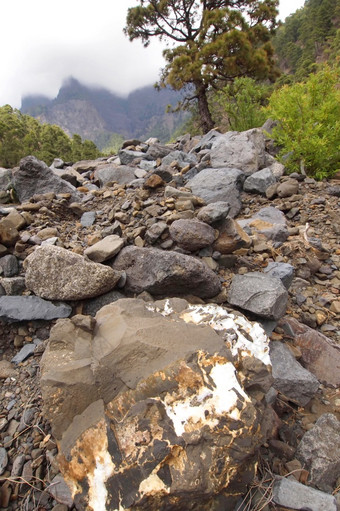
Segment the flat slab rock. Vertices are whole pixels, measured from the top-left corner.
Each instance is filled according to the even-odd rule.
[[[26,287],[38,296],[52,300],[79,300],[100,295],[114,288],[120,279],[121,273],[107,266],[101,264],[88,261],[82,256],[60,247],[47,245],[39,247],[31,254],[24,261]]]
[[[70,316],[72,309],[68,304],[58,304],[56,305],[37,296],[2,296],[0,299],[0,320],[7,321],[21,321],[44,320],[50,320],[60,318],[64,318]]]
[[[107,509],[158,511],[165,508],[171,510],[186,509],[189,501],[192,510],[210,510],[213,502],[228,510],[253,478],[258,447],[264,440],[271,425],[271,416],[263,395],[272,384],[268,353],[268,340],[259,325],[215,305],[190,306],[184,299],[173,299],[149,303],[134,299],[124,299],[102,308],[91,322],[84,316],[76,316],[69,320],[59,320],[51,331],[51,336],[41,364],[42,374],[41,383],[45,410],[59,444],[59,465],[65,480],[71,489],[76,508],[101,510],[105,501]],[[261,390],[262,396],[254,404],[246,390],[254,385]],[[240,369],[237,373],[229,350],[233,353]],[[247,330],[248,340],[242,333]]]
[[[125,288],[126,292],[139,293],[146,291],[154,295],[179,296],[177,295],[192,294],[204,298],[212,297],[220,293],[221,285],[219,277],[202,262],[194,257],[182,254],[172,251],[163,251],[159,249],[151,248],[142,248],[129,246],[122,249],[116,258],[112,266],[116,270],[121,271],[125,271],[127,276]]]

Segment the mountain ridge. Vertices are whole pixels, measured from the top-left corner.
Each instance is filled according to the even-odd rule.
[[[152,85],[131,91],[125,98],[103,87],[89,87],[70,76],[62,85],[56,97],[52,99],[42,95],[28,95],[22,98],[21,112],[32,116],[44,123],[56,124],[71,136],[76,133],[83,138],[91,140],[101,149],[108,145],[112,137],[119,135],[125,138],[147,138],[154,135],[163,142],[168,141],[174,131],[184,120],[186,113],[166,113],[167,105],[175,106],[181,98],[180,93],[167,89],[156,90]]]

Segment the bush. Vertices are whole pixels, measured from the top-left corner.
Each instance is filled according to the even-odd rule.
[[[267,110],[267,115],[278,121],[278,125],[273,131],[272,135],[277,144],[282,148],[279,154],[279,158],[290,152],[290,157],[284,163],[289,170],[305,172],[309,175],[318,179],[330,177],[339,169],[340,139],[340,101],[339,78],[339,67],[324,66],[319,72],[310,75],[306,82],[283,87],[272,94]]]
[[[254,79],[247,77],[236,78],[233,83],[226,86],[218,93],[218,102],[224,113],[227,114],[229,129],[236,131],[245,131],[252,128],[262,126],[266,120],[266,113],[262,110],[262,106],[266,104],[270,91],[270,86],[256,82]]]

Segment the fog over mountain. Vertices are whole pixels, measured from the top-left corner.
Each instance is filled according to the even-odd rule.
[[[62,128],[70,135],[77,133],[83,138],[93,140],[99,148],[105,147],[113,133],[117,133],[126,138],[135,137],[144,139],[151,136],[155,136],[166,142],[175,129],[182,121],[185,114],[181,113],[175,114],[166,113],[166,109],[169,104],[175,106],[181,97],[179,93],[166,89],[158,91],[152,86],[147,86],[133,91],[126,97],[122,97],[104,88],[91,88],[70,77],[64,82],[55,100],[42,95],[29,95],[22,99],[21,111],[47,123],[56,124]]]

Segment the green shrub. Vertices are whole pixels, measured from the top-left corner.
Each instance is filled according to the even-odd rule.
[[[223,112],[227,115],[228,121],[229,129],[235,131],[245,131],[252,128],[262,126],[266,119],[266,114],[261,107],[266,104],[270,89],[270,86],[256,82],[254,79],[247,77],[236,78],[233,83],[226,86],[218,93],[218,102]]]
[[[339,67],[324,66],[319,72],[310,75],[306,82],[283,87],[275,91],[270,98],[269,105],[266,111],[268,116],[280,122],[273,131],[272,135],[277,144],[282,147],[279,157],[291,152],[290,157],[284,163],[289,170],[305,172],[309,175],[321,179],[332,176],[339,169],[340,141],[340,106]]]

